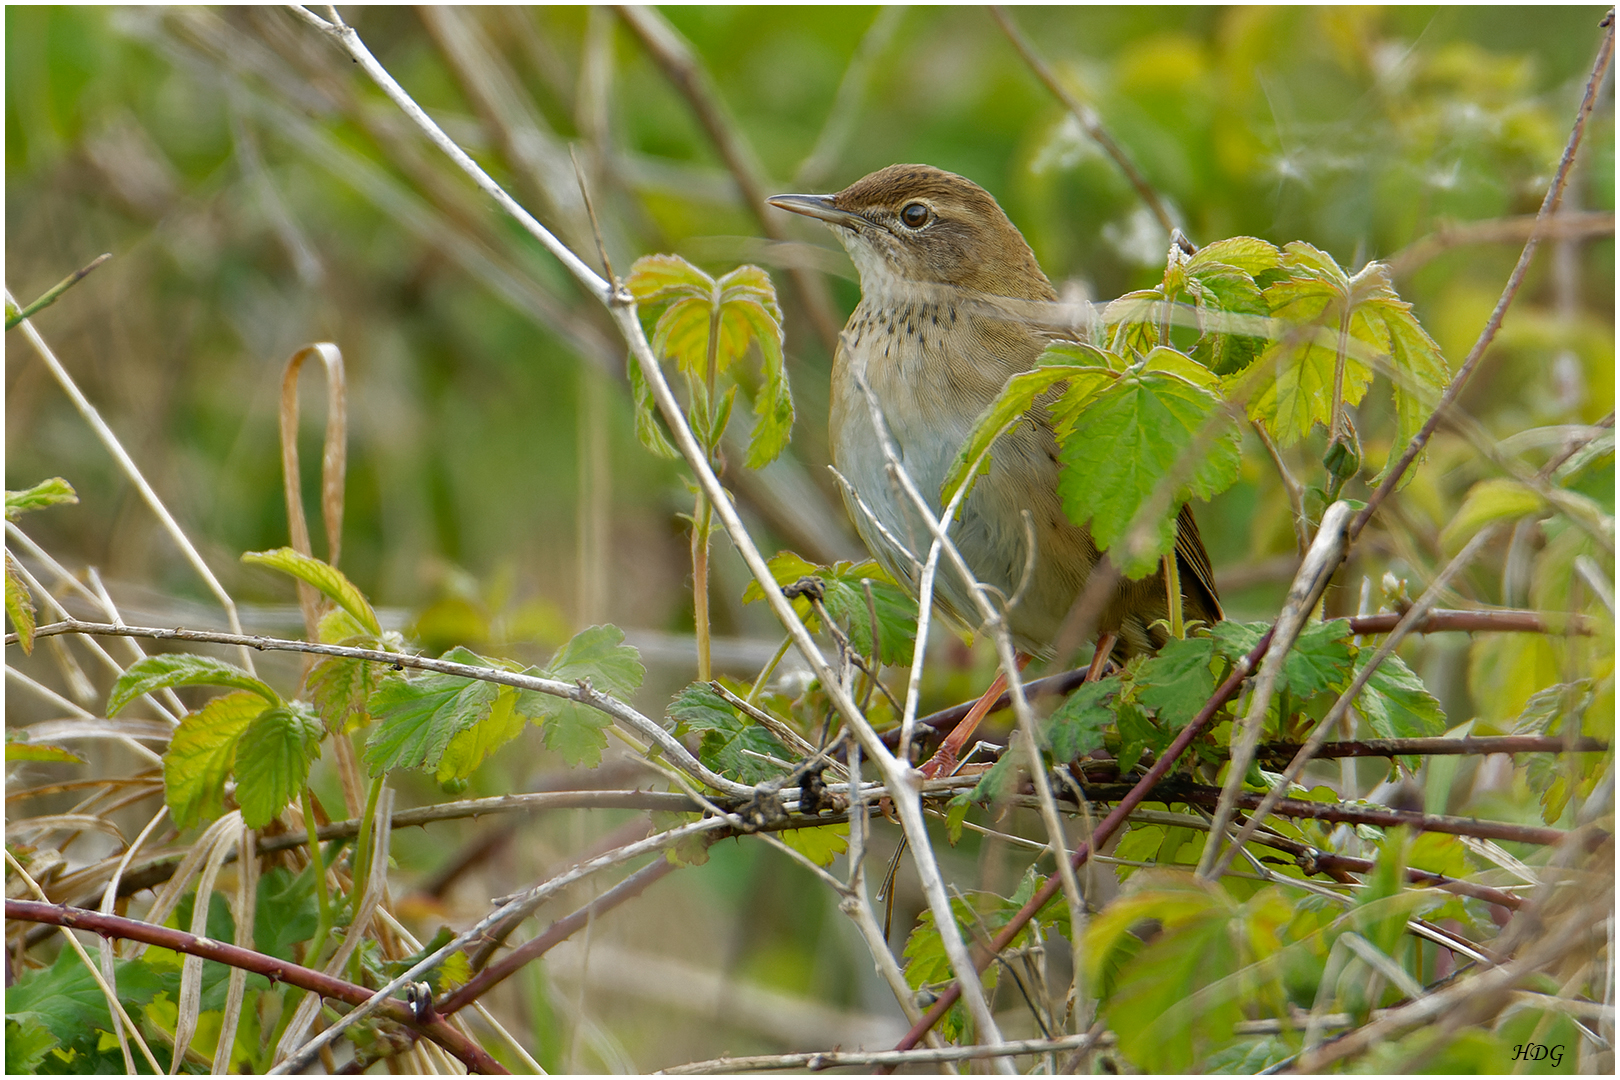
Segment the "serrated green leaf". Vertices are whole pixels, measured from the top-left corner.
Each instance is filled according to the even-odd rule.
[[[635,431],[638,439],[646,449],[665,459],[678,459],[681,455],[668,437],[651,388],[639,362],[633,354],[628,357],[627,372],[633,406]]]
[[[307,781],[312,762],[318,757],[322,728],[317,719],[300,708],[281,706],[265,710],[248,725],[237,741],[233,771],[237,778],[236,798],[245,824],[250,828],[262,828],[277,817],[302,791]]]
[[[245,552],[241,558],[243,562],[279,570],[315,588],[345,611],[373,637],[381,636],[380,624],[373,609],[362,593],[339,570],[320,560],[304,555],[289,547],[259,552]]]
[[[779,839],[791,848],[823,867],[829,866],[837,855],[846,852],[848,844],[849,828],[848,822],[812,828],[784,830],[777,834]]]
[[[1150,355],[1147,366],[1119,378],[1071,415],[1062,401],[1053,410],[1055,427],[1061,429],[1059,493],[1069,517],[1078,524],[1088,524],[1098,548],[1109,552],[1129,578],[1140,578],[1156,569],[1162,556],[1174,550],[1176,517],[1182,504],[1194,495],[1208,499],[1237,480],[1241,444],[1236,428],[1220,416],[1221,398],[1193,381],[1193,370],[1210,379],[1208,371],[1173,350],[1161,349]],[[1191,446],[1207,422],[1218,425],[1218,433],[1200,448],[1197,463],[1176,488],[1159,519],[1151,524],[1153,541],[1123,552],[1116,548],[1137,513]]]
[[[334,607],[323,614],[317,624],[317,640],[323,644],[343,644],[376,641],[379,635],[373,635],[347,611],[341,607]]]
[[[633,265],[626,286],[638,302],[644,304],[687,295],[710,295],[715,287],[714,279],[678,255],[656,254],[638,258]]]
[[[487,718],[500,687],[496,684],[452,675],[431,674],[408,680],[398,675],[386,677],[369,699],[368,712],[378,723],[367,741],[364,759],[374,775],[400,768],[436,770],[453,736]],[[495,666],[489,661],[459,646],[442,658],[449,661],[488,667]]]
[[[706,683],[698,682],[687,686],[669,705],[667,713],[679,722],[676,735],[697,732],[701,737],[699,760],[712,771],[747,784],[755,784],[780,775],[781,770],[743,751],[768,755],[779,760],[792,760],[794,756],[769,731],[739,714]]]
[[[487,717],[455,733],[451,738],[438,764],[435,779],[442,784],[448,780],[468,778],[489,755],[521,734],[528,719],[513,709],[518,693],[511,687],[500,687]]]
[[[1105,367],[1063,365],[1047,363],[1032,370],[1012,376],[999,396],[978,418],[944,479],[940,493],[941,505],[948,504],[960,487],[989,469],[991,457],[986,451],[997,439],[1025,416],[1038,398],[1059,383],[1068,383],[1065,398],[1072,402],[1071,408],[1077,409],[1094,394],[1114,381],[1118,374]],[[979,470],[970,476],[968,471],[977,462]],[[1042,356],[1043,362],[1053,350]]]
[[[1447,555],[1454,555],[1477,533],[1489,524],[1511,521],[1539,513],[1545,509],[1545,503],[1539,494],[1518,480],[1507,478],[1489,478],[1474,484],[1470,489],[1461,507],[1446,525],[1439,536],[1442,549]]]
[[[1157,289],[1130,292],[1109,303],[1104,310],[1102,317],[1110,351],[1122,354],[1145,354],[1161,343],[1159,338],[1160,320],[1159,305],[1166,301],[1163,293]]]
[[[269,707],[260,695],[246,691],[238,691],[212,699],[201,708],[182,718],[163,757],[165,798],[176,826],[182,828],[214,820],[222,814],[224,785],[234,763],[240,735]]]
[[[1267,380],[1247,405],[1250,417],[1263,425],[1280,446],[1290,446],[1306,436],[1316,424],[1330,424],[1338,353],[1341,313],[1347,298],[1324,279],[1290,278],[1268,287],[1263,294],[1273,317],[1284,325],[1274,333],[1278,336],[1248,371]],[[1348,407],[1359,404],[1372,380],[1372,369],[1347,351],[1344,368],[1343,401]],[[1387,335],[1369,343],[1376,352],[1387,352]],[[1352,319],[1351,335],[1355,337],[1356,323]]]
[[[1511,729],[1514,735],[1528,735],[1563,734],[1561,727],[1554,727],[1557,721],[1567,716],[1579,717],[1585,713],[1595,697],[1593,679],[1580,679],[1569,683],[1561,683],[1531,695]]]
[[[1143,710],[1133,704],[1123,702],[1116,710],[1116,725],[1120,739],[1120,747],[1117,757],[1118,770],[1122,776],[1134,769],[1145,749],[1161,750],[1168,739],[1151,721]]]
[[[370,722],[368,703],[378,684],[377,666],[367,661],[340,657],[330,657],[318,661],[311,670],[306,684],[315,708],[331,733],[346,733],[356,730]]]
[[[7,1075],[29,1075],[37,1072],[46,1055],[61,1042],[42,1025],[31,1019],[20,1023],[8,1018],[5,1027],[4,1052]]]
[[[1231,266],[1251,276],[1276,268],[1281,264],[1281,254],[1275,246],[1261,239],[1245,236],[1238,236],[1215,241],[1190,256],[1184,267],[1189,276],[1195,276],[1217,266]]]
[[[1260,288],[1246,271],[1218,263],[1209,263],[1194,274],[1189,274],[1188,288],[1194,300],[1195,313],[1201,334],[1191,351],[1192,358],[1218,375],[1228,375],[1245,369],[1266,346],[1265,338],[1254,334],[1241,332],[1245,318],[1263,318],[1269,315],[1270,309]]]
[[[77,504],[78,498],[75,491],[63,478],[55,477],[41,482],[26,490],[5,492],[5,516],[7,521],[15,521],[24,513],[60,504]]]
[[[762,382],[753,399],[754,426],[750,437],[744,465],[757,470],[777,458],[789,441],[795,414],[783,353],[783,335],[779,312],[774,314],[774,292],[770,308],[761,303],[739,301],[735,306],[739,316],[747,322],[752,337],[759,342],[762,358]]]
[[[4,589],[6,614],[18,636],[18,642],[26,655],[31,655],[36,625],[36,613],[29,590],[22,580],[11,555],[7,552],[4,559],[5,571]]]
[[[713,308],[708,297],[686,297],[673,302],[660,316],[656,323],[651,343],[654,352],[660,359],[673,361],[678,369],[701,378],[707,374],[710,330],[713,317]]]
[[[107,713],[110,718],[130,702],[146,694],[162,688],[195,685],[213,685],[253,691],[271,705],[281,705],[281,699],[268,685],[234,665],[207,656],[185,653],[176,653],[147,657],[131,665],[115,683],[109,695]]]
[[[1302,701],[1344,682],[1351,664],[1352,646],[1348,643],[1349,625],[1347,620],[1339,620],[1310,624],[1299,635],[1284,662],[1283,675],[1288,690],[1297,700]]]
[[[1045,738],[1056,763],[1064,764],[1090,753],[1103,745],[1105,731],[1114,721],[1114,713],[1108,704],[1120,688],[1120,680],[1115,676],[1100,681],[1083,684],[1052,713],[1045,725]]]
[[[1136,673],[1137,701],[1151,709],[1170,731],[1178,731],[1188,723],[1212,696],[1215,686],[1211,665],[1215,652],[1215,642],[1210,636],[1186,639],[1173,639],[1155,656],[1147,660]]]
[[[101,1032],[112,1030],[111,1014],[104,993],[75,950],[63,947],[51,967],[42,970],[24,971],[6,991],[6,1017],[21,1024],[35,1025],[49,1032],[64,1047],[90,1054],[95,1048]],[[114,971],[120,999],[128,1008],[147,1005],[161,992],[178,993],[179,975],[156,972],[144,959],[114,961]]]
[[[811,563],[792,552],[779,552],[766,563],[779,585],[790,585],[805,577],[815,577],[824,584],[823,607],[848,636],[857,652],[869,656],[872,652],[872,616],[875,610],[881,664],[909,663],[914,646],[917,614],[917,603],[872,559],[859,563],[839,562],[830,567]],[[812,632],[820,631],[819,621],[809,601],[801,596],[792,601],[795,609]],[[745,604],[761,600],[765,597],[757,582],[751,581],[741,596]],[[865,581],[871,582],[872,606],[868,608]]]
[[[43,761],[73,763],[84,763],[85,759],[63,747],[47,744],[29,742],[27,735],[18,729],[8,727],[6,731],[5,748],[5,761]]]
[[[1391,654],[1377,668],[1356,701],[1356,706],[1380,738],[1436,737],[1445,733],[1447,725],[1445,714],[1439,702],[1398,655]],[[1359,675],[1375,650],[1364,647],[1356,658],[1355,672]]]
[[[607,746],[606,729],[611,726],[611,719],[599,711],[577,703],[564,702],[561,710],[546,721],[543,730],[543,739],[547,748],[559,753],[570,768],[584,767],[593,768],[600,764],[602,752]]]
[[[620,697],[627,697],[640,688],[645,672],[637,649],[624,645],[624,632],[610,623],[586,628],[578,633],[560,648],[544,670],[547,677],[568,682],[587,681],[598,691]]]

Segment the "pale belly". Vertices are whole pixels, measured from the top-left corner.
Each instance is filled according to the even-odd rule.
[[[988,598],[998,611],[1017,596],[1007,618],[1018,648],[1037,653],[1050,644],[1097,557],[1088,537],[1065,518],[1056,493],[1058,467],[1049,430],[1026,422],[993,445],[990,472],[979,477],[957,521],[946,522],[949,534],[978,581],[993,588]],[[913,561],[926,561],[933,535],[910,499],[890,477],[868,404],[852,380],[835,372],[832,408],[832,448],[835,464],[867,505],[847,507],[865,543],[884,568],[916,594],[918,587]],[[953,400],[952,389],[923,370],[905,370],[905,365],[880,361],[866,367],[898,457],[935,516],[940,513],[940,488],[976,418],[995,392],[987,391],[981,400]],[[941,610],[968,629],[979,630],[983,617],[960,573],[942,558],[936,574],[935,596]],[[894,538],[885,538],[873,518]],[[1030,537],[1035,541],[1031,564]]]

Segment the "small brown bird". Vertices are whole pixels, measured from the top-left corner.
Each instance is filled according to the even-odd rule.
[[[890,537],[854,504],[848,509],[869,549],[896,579],[917,588],[911,559],[894,541],[924,557],[931,537],[912,505],[890,480],[867,403],[853,373],[860,371],[878,399],[901,460],[937,514],[941,484],[979,414],[997,397],[1011,376],[1031,368],[1052,338],[1022,314],[1059,299],[1025,239],[987,191],[963,177],[926,165],[900,164],[872,173],[834,195],[777,195],[771,205],[825,221],[849,253],[859,273],[862,299],[848,321],[834,361],[831,406],[831,446],[835,464]],[[1014,644],[1027,655],[1049,650],[1066,615],[1100,558],[1088,530],[1069,521],[1058,498],[1058,448],[1044,408],[994,444],[990,468],[967,498],[951,535],[977,579],[1018,600],[1007,616]],[[1121,581],[1101,618],[1098,664],[1108,652],[1119,658],[1162,647],[1167,634],[1152,622],[1168,617],[1166,585],[1161,572],[1142,581]],[[1182,506],[1176,546],[1185,618],[1214,622],[1222,616],[1209,561],[1190,510]],[[977,607],[958,577],[942,566],[934,589],[940,607],[966,626],[978,625]],[[1028,556],[1027,510],[1036,545],[1031,577],[1020,593]]]

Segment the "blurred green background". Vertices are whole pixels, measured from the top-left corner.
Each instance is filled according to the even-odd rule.
[[[6,10],[6,287],[24,303],[104,250],[115,258],[35,321],[258,628],[287,633],[299,625],[286,579],[240,565],[239,553],[287,543],[276,422],[282,364],[305,342],[336,341],[348,362],[350,436],[343,569],[399,625],[414,625],[425,642],[542,655],[582,625],[614,620],[648,653],[650,710],[690,677],[691,602],[682,474],[635,442],[624,387],[624,350],[600,309],[402,118],[337,50],[283,9],[10,8]],[[1350,268],[1394,257],[1399,288],[1456,366],[1483,324],[1524,239],[1451,245],[1420,259],[1411,246],[1438,230],[1535,213],[1567,134],[1597,44],[1602,7],[1168,8],[1013,8],[1012,17],[1112,132],[1198,244],[1237,234],[1315,243]],[[858,298],[851,267],[823,229],[752,204],[689,104],[618,15],[593,8],[414,10],[344,9],[379,59],[466,149],[590,262],[597,262],[567,149],[576,148],[619,273],[645,252],[678,251],[713,272],[751,261],[770,269],[783,298],[798,417],[788,461],[750,477],[735,453],[728,477],[764,551],[788,546],[818,561],[861,554],[825,470],[828,350],[808,304],[827,295],[836,326]],[[1117,170],[1037,81],[984,9],[678,8],[663,12],[709,75],[728,130],[769,192],[834,190],[893,161],[925,161],[966,175],[993,191],[1062,287],[1102,301],[1160,278],[1167,241]],[[1464,405],[1493,437],[1600,418],[1614,407],[1613,82],[1607,83],[1564,208],[1610,214],[1608,228],[1546,247]],[[69,567],[98,566],[131,620],[219,624],[217,608],[17,332],[6,336],[6,487],[64,475],[82,501],[26,520],[27,532]],[[852,997],[867,962],[823,894],[783,879],[774,856],[727,847],[701,875],[680,881],[729,970],[846,1008],[893,1005]],[[1273,610],[1289,575],[1293,535],[1274,470],[1251,441],[1242,483],[1198,514],[1233,615],[1258,619]],[[1421,578],[1437,556],[1434,538],[1479,472],[1468,444],[1445,433],[1346,581],[1391,570]],[[713,589],[721,668],[750,675],[780,639],[765,611],[739,604],[746,573],[721,540]],[[573,1065],[654,1067],[717,1051],[710,1038],[608,1022]],[[1416,661],[1457,720],[1486,707],[1465,686],[1466,642],[1435,641]],[[317,377],[302,394],[306,505],[315,507],[324,404]],[[474,787],[510,791],[551,767],[539,751],[490,764]],[[966,653],[946,648],[927,706],[970,694]],[[1523,604],[1497,562],[1458,587],[1470,599]],[[1361,418],[1368,461],[1382,460],[1390,425],[1374,405]],[[430,874],[449,848],[401,840],[401,865]],[[574,851],[601,824],[568,818],[542,846]],[[727,1050],[780,1047],[780,1038],[740,1022]],[[1613,511],[1613,465],[1595,471],[1584,487]],[[534,1025],[563,1024],[538,995]],[[1322,446],[1307,442],[1295,463],[1314,463]],[[546,863],[531,849],[509,873]]]

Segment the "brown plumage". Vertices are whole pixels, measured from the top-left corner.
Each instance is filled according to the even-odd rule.
[[[885,474],[885,461],[854,373],[863,370],[906,468],[937,513],[941,483],[974,422],[1014,374],[1031,369],[1050,338],[1029,320],[1038,305],[1057,301],[1057,295],[1025,240],[989,193],[965,178],[925,165],[893,165],[828,196],[786,195],[771,199],[772,205],[826,221],[848,251],[861,277],[862,300],[848,321],[832,370],[831,439],[835,464],[890,535],[919,557],[926,556],[930,537],[916,512]],[[1099,558],[1088,531],[1067,519],[1059,499],[1057,446],[1043,407],[993,445],[990,471],[979,478],[951,534],[976,577],[1009,598],[1017,594],[1028,560],[1027,510],[1037,546],[1030,579],[1008,617],[1015,646],[1029,654],[1045,653]],[[1168,615],[1163,573],[1135,582],[1120,582],[1098,628],[1118,634],[1117,657],[1156,649],[1166,636],[1149,624]],[[1180,509],[1176,547],[1185,618],[1214,622],[1222,616],[1210,564],[1189,507]],[[916,590],[911,561],[856,505],[848,509],[869,549],[894,576]],[[945,612],[969,627],[978,625],[977,608],[956,574],[943,565],[936,578],[936,600]]]

